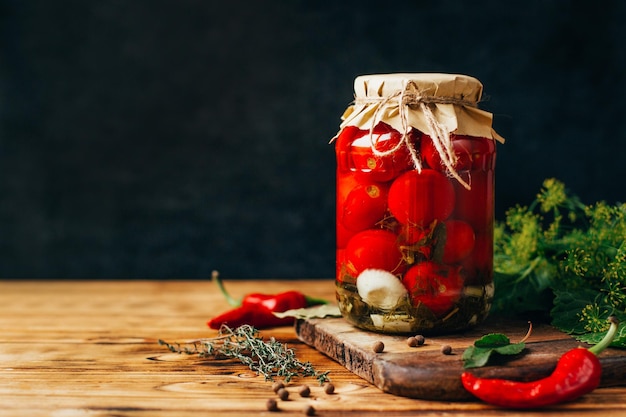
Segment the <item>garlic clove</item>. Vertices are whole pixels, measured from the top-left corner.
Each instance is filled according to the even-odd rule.
[[[408,333],[415,329],[416,324],[417,324],[415,319],[407,315],[399,315],[393,314],[389,315],[375,314],[371,314],[370,317],[375,328],[382,331],[387,331],[399,333]]]
[[[357,289],[360,296],[365,303],[373,307],[385,310],[390,310],[396,306],[407,294],[407,290],[399,279],[394,275],[388,271],[377,269],[366,269],[358,275],[356,282]]]

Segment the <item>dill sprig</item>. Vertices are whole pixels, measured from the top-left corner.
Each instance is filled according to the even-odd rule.
[[[223,357],[236,359],[267,380],[271,381],[276,377],[283,378],[287,383],[296,376],[307,377],[314,377],[319,381],[320,385],[331,380],[328,378],[329,371],[318,373],[310,362],[301,362],[296,356],[295,351],[272,337],[267,341],[263,340],[258,330],[249,325],[243,325],[233,329],[223,324],[216,337],[199,339],[184,343],[169,343],[162,340],[158,341],[159,345],[166,346],[171,352],[192,355],[197,355],[201,357]]]
[[[534,202],[527,206],[515,206],[507,211],[505,221],[497,223],[494,232],[494,270],[495,298],[492,311],[503,314],[549,313],[553,325],[583,341],[594,343],[601,339],[608,326],[607,319],[611,314],[617,316],[622,323],[612,346],[626,347],[626,242],[626,204],[611,205],[601,201],[591,205],[585,205],[575,196],[568,193],[563,183],[555,179],[546,179]]]

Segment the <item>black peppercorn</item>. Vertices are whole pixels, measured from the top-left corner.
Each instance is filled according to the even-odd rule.
[[[372,349],[375,353],[380,353],[384,351],[384,344],[382,341],[378,341],[373,344]]]
[[[286,401],[289,397],[289,391],[288,391],[284,388],[282,388],[277,391],[277,393],[278,395],[281,400]]]
[[[324,390],[326,394],[333,394],[335,390],[335,388],[333,384],[329,383],[325,385]]]
[[[308,385],[303,385],[299,390],[299,395],[302,397],[308,397],[310,394],[310,389]]]
[[[266,403],[266,407],[268,411],[278,411],[278,406],[276,400],[273,398],[269,398]]]

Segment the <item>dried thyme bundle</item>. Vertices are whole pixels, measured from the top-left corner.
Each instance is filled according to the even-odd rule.
[[[225,325],[219,329],[218,337],[199,339],[184,344],[176,343],[171,344],[162,340],[158,341],[159,345],[164,345],[172,352],[191,355],[195,354],[201,357],[224,357],[237,359],[259,375],[263,375],[266,380],[272,380],[276,377],[283,378],[287,383],[295,376],[314,377],[322,384],[329,381],[328,375],[329,371],[321,373],[316,371],[311,363],[298,361],[294,351],[272,337],[268,341],[264,341],[258,330],[249,325],[243,325],[233,329]]]

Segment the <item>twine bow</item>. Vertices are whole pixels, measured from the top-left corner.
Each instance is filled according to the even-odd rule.
[[[472,101],[450,97],[440,97],[424,95],[413,81],[408,81],[404,88],[387,97],[375,98],[370,97],[357,99],[354,103],[361,104],[377,103],[377,107],[373,116],[373,120],[369,132],[371,149],[374,155],[382,157],[394,154],[403,146],[408,150],[414,166],[417,171],[421,173],[422,165],[419,154],[409,136],[411,128],[408,119],[408,112],[412,106],[418,106],[425,117],[428,128],[428,132],[439,155],[449,174],[456,179],[467,189],[471,189],[470,184],[461,177],[454,167],[457,161],[449,131],[446,126],[438,122],[431,108],[431,104],[451,104],[465,106],[476,107],[477,103]],[[402,127],[402,138],[393,148],[383,151],[377,149],[373,132],[377,122],[377,118],[384,106],[394,100],[398,100],[398,109]]]

